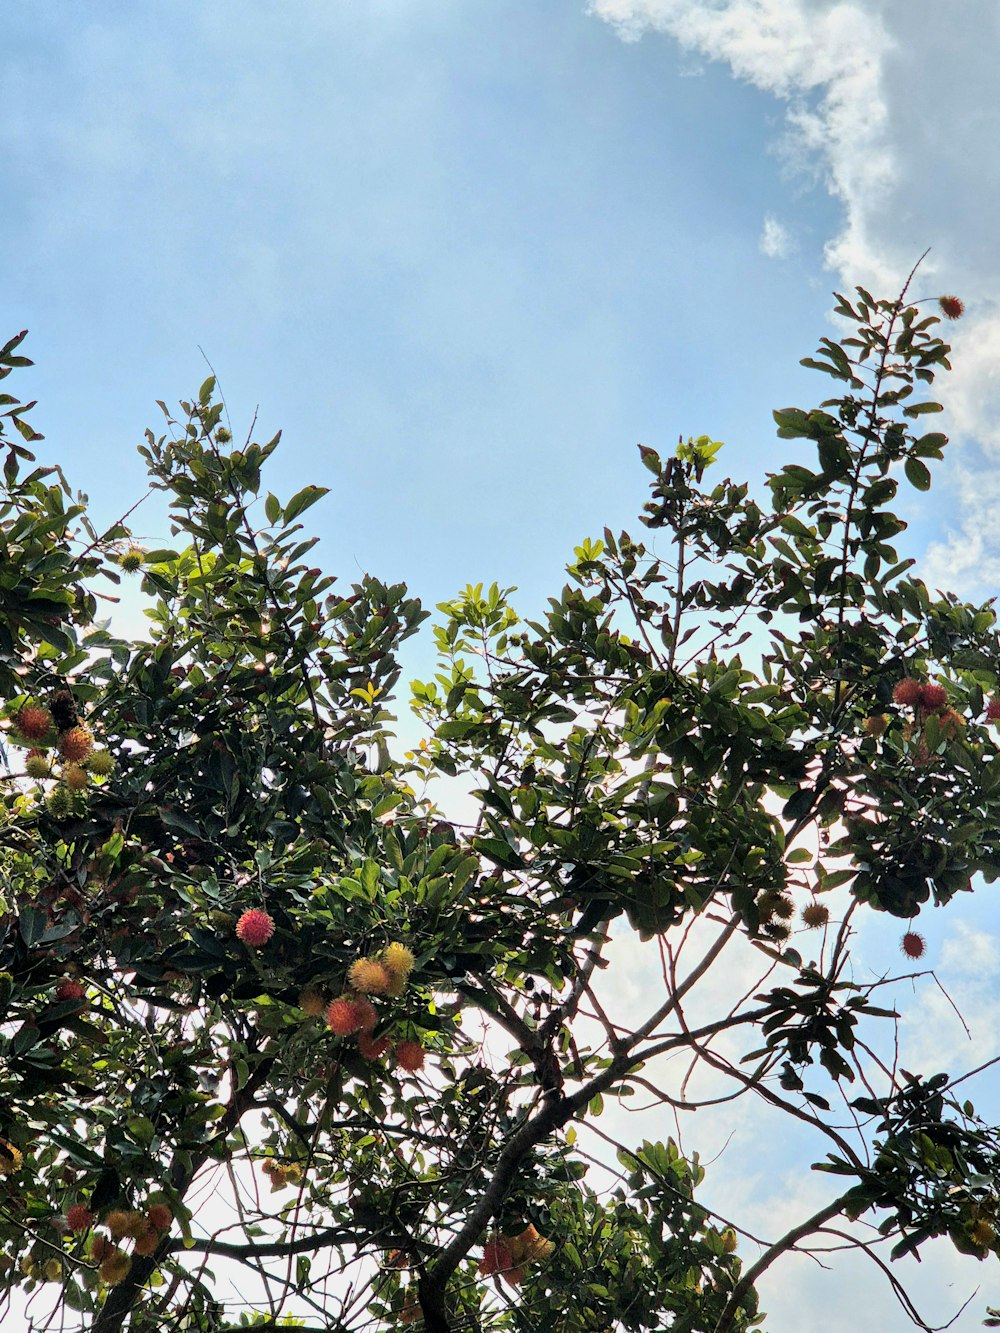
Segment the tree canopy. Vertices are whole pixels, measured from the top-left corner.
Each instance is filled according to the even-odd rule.
[[[347,589],[317,566],[302,518],[323,487],[279,499],[261,479],[280,440],[234,446],[213,378],[141,445],[152,489],[170,508],[171,548],[142,549],[126,517],[99,532],[60,468],[37,464],[30,403],[0,399],[0,700],[4,725],[0,793],[0,1252],[9,1302],[25,1302],[36,1325],[94,1330],[382,1329],[742,1333],[764,1326],[756,1288],[774,1262],[835,1224],[882,1267],[913,1322],[926,1326],[888,1264],[945,1235],[972,1260],[1000,1253],[1000,1130],[974,1110],[964,1070],[905,1072],[894,1058],[903,977],[858,981],[849,960],[865,912],[898,917],[908,972],[921,964],[920,913],[1000,873],[1000,643],[993,608],[930,592],[894,545],[906,525],[891,508],[902,485],[926,492],[947,440],[923,422],[940,408],[925,391],[949,359],[938,316],[962,313],[956,297],[927,308],[858,291],[836,304],[847,333],[804,362],[833,378],[835,398],[774,413],[792,459],[758,486],[716,480],[718,442],[693,437],[668,456],[640,450],[652,480],[642,538],[610,531],[577,547],[566,584],[537,619],[521,619],[504,589],[471,586],[437,610],[435,676],[410,688],[425,739],[404,755],[395,737],[401,647],[429,617],[409,589],[366,575]],[[676,1139],[617,1141],[599,1127],[604,1104],[641,1093],[668,1110],[756,1098],[811,1132],[829,1203],[762,1246],[697,1198],[705,1168]],[[660,959],[662,984],[638,1022],[615,1011],[614,968],[643,947]],[[759,962],[754,985],[705,1016],[699,990],[740,949]],[[109,614],[118,583],[139,580],[150,632],[125,640]],[[0,351],[0,377],[28,364],[18,335]]]

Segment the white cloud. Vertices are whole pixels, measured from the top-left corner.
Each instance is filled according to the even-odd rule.
[[[765,256],[778,259],[786,257],[792,249],[792,239],[789,230],[776,218],[769,213],[765,217],[758,247]]]
[[[590,12],[609,22],[629,41],[653,31],[669,35],[692,57],[722,62],[741,80],[778,99],[785,107],[785,157],[819,175],[841,207],[841,225],[826,241],[824,256],[842,289],[860,283],[882,294],[894,292],[923,249],[933,247],[910,291],[918,299],[953,290],[969,302],[970,312],[953,332],[955,373],[940,390],[949,412],[945,423],[959,444],[948,467],[949,507],[935,516],[953,527],[928,552],[926,579],[974,596],[995,591],[1000,574],[1000,545],[995,522],[1000,486],[992,480],[1000,452],[1000,273],[994,220],[1000,203],[1000,159],[995,150],[1000,121],[993,90],[1000,49],[1000,26],[991,0],[969,0],[961,7],[922,8],[918,19],[905,0],[590,0]],[[766,225],[760,248],[769,255]]]

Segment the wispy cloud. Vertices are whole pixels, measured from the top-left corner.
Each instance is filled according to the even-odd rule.
[[[788,228],[772,215],[768,213],[765,217],[759,242],[759,247],[762,253],[769,258],[779,259],[786,257],[792,250],[792,238]]]

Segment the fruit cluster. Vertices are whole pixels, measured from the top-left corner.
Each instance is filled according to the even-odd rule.
[[[95,748],[92,732],[80,720],[75,701],[69,690],[58,690],[52,695],[49,707],[30,699],[11,715],[7,738],[10,743],[27,750],[24,763],[25,775],[40,783],[52,782],[45,795],[46,808],[53,819],[62,820],[78,812],[80,799],[94,778],[107,778],[115,769],[115,760],[107,750]]]
[[[553,1242],[540,1235],[532,1223],[521,1232],[511,1238],[497,1231],[487,1239],[478,1270],[481,1276],[498,1275],[511,1286],[518,1286],[523,1279],[525,1266],[529,1263],[544,1260],[552,1254],[555,1247]]]
[[[98,1276],[107,1287],[116,1286],[126,1278],[131,1269],[132,1257],[117,1243],[127,1239],[133,1241],[133,1255],[150,1256],[154,1254],[164,1233],[168,1231],[173,1221],[173,1214],[168,1205],[158,1201],[148,1205],[145,1211],[137,1210],[112,1209],[103,1216],[100,1224],[107,1228],[108,1236],[97,1232],[91,1236],[88,1248],[89,1256],[98,1266]],[[69,1233],[83,1233],[93,1230],[96,1222],[95,1215],[87,1205],[79,1202],[67,1208],[64,1220]]]

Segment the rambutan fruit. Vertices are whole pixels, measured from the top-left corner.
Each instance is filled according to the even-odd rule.
[[[135,573],[141,569],[145,558],[145,551],[137,545],[130,545],[117,556],[117,563],[124,573]]]
[[[89,772],[98,777],[106,777],[111,775],[116,767],[116,761],[108,750],[93,750],[86,760],[86,767]]]
[[[260,909],[248,909],[240,917],[236,927],[236,935],[244,943],[251,947],[258,948],[266,944],[274,934],[275,926],[273,919],[267,912]]]
[[[87,759],[93,748],[93,737],[88,728],[82,725],[76,725],[61,733],[58,739],[57,746],[61,758],[68,763],[80,764]]]
[[[790,927],[783,922],[777,921],[769,921],[764,923],[762,928],[764,932],[772,942],[780,944],[786,942],[789,938],[791,934]]]
[[[905,677],[895,684],[892,695],[894,702],[899,705],[907,707],[915,707],[921,700],[922,686],[920,682],[911,677]]]
[[[820,902],[812,901],[802,911],[802,921],[807,928],[814,929],[825,926],[829,919],[829,908]]]
[[[89,784],[89,777],[86,769],[78,763],[68,763],[63,766],[62,779],[67,789],[74,793],[84,791]]]
[[[321,989],[312,985],[306,985],[300,991],[297,999],[298,1007],[310,1017],[322,1017],[327,1011],[327,1001]]]
[[[170,1228],[173,1221],[173,1214],[170,1208],[166,1204],[159,1202],[149,1206],[147,1213],[147,1220],[150,1226],[158,1231],[164,1231]]]
[[[89,1245],[89,1253],[94,1262],[100,1264],[116,1250],[107,1236],[96,1234],[91,1237]]]
[[[36,780],[40,780],[50,776],[51,770],[49,761],[45,753],[41,750],[33,749],[27,755],[25,761],[25,771],[28,776]]]
[[[63,1271],[63,1266],[61,1261],[55,1257],[51,1257],[44,1263],[42,1271],[45,1281],[57,1281],[62,1277]]]
[[[865,718],[862,723],[862,729],[867,736],[878,737],[884,734],[889,724],[889,717],[885,714],[874,714]]]
[[[98,1270],[101,1280],[109,1287],[118,1286],[128,1275],[131,1268],[131,1257],[118,1249],[114,1249],[100,1264]]]
[[[415,959],[411,950],[404,944],[400,942],[392,942],[382,952],[380,961],[393,978],[402,977],[404,981],[408,978],[414,967]]]
[[[947,692],[943,686],[935,683],[921,685],[919,702],[921,707],[931,713],[944,707],[948,700]]]
[[[128,1234],[131,1225],[135,1215],[131,1210],[113,1209],[106,1214],[103,1220],[104,1224],[108,1229],[113,1239],[117,1240]]]
[[[72,1205],[66,1210],[65,1217],[66,1224],[71,1232],[83,1232],[90,1229],[94,1220],[94,1215],[88,1207],[80,1202]]]
[[[50,736],[54,727],[54,720],[50,710],[34,704],[29,704],[20,709],[14,718],[14,722],[20,734],[30,742],[36,743],[46,741]]]
[[[994,698],[987,703],[986,714],[987,721],[994,722],[1000,720],[1000,698]]]
[[[996,1231],[994,1225],[986,1218],[979,1218],[973,1224],[970,1231],[970,1239],[977,1247],[986,1249],[992,1246],[996,1239]]]
[[[331,1001],[326,1011],[326,1024],[335,1035],[343,1037],[350,1035],[358,1031],[362,1026],[361,1020],[356,1002],[351,997],[343,996]]]
[[[60,1002],[71,1001],[83,1001],[86,997],[86,990],[84,985],[78,980],[71,978],[64,978],[57,985],[55,991],[55,999]]]
[[[949,740],[953,740],[961,733],[965,726],[965,720],[956,710],[949,708],[939,714],[939,723],[942,735]]]
[[[382,963],[372,959],[363,958],[354,962],[349,970],[349,980],[352,988],[362,994],[388,995],[391,991],[393,983],[391,975]]]
[[[417,1291],[414,1286],[408,1286],[404,1293],[403,1302],[398,1321],[402,1324],[409,1324],[418,1322],[423,1319],[423,1312],[419,1300]]]
[[[769,903],[770,909],[773,916],[785,921],[789,920],[794,916],[795,908],[793,900],[785,894],[778,894]]]
[[[16,1174],[21,1169],[24,1159],[23,1154],[20,1149],[5,1139],[0,1139],[0,1177]]]
[[[510,1270],[513,1264],[511,1249],[506,1237],[498,1233],[487,1239],[484,1245],[483,1254],[478,1267],[479,1275],[488,1276]]]
[[[397,1043],[395,1050],[395,1057],[397,1065],[405,1071],[413,1073],[422,1069],[425,1061],[425,1049],[419,1041],[408,1039]]]
[[[944,315],[950,320],[957,320],[962,316],[965,310],[965,306],[962,300],[956,296],[952,295],[945,295],[938,298],[938,305]]]
[[[160,1240],[159,1234],[155,1229],[147,1228],[140,1236],[136,1237],[133,1249],[135,1254],[144,1257],[150,1256],[155,1252]]]
[[[553,1242],[542,1236],[531,1223],[519,1235],[508,1239],[514,1266],[520,1266],[528,1262],[534,1262],[546,1259],[554,1252],[555,1246]]]
[[[391,1045],[391,1039],[387,1033],[377,1038],[368,1032],[363,1031],[359,1034],[357,1043],[359,1052],[365,1060],[372,1062],[379,1060],[387,1053]]]
[[[900,943],[901,952],[909,959],[914,960],[920,959],[924,955],[926,948],[926,941],[918,932],[908,931],[902,937]]]
[[[353,997],[360,1030],[370,1033],[374,1030],[378,1017],[376,1009],[370,1000],[363,996]]]

